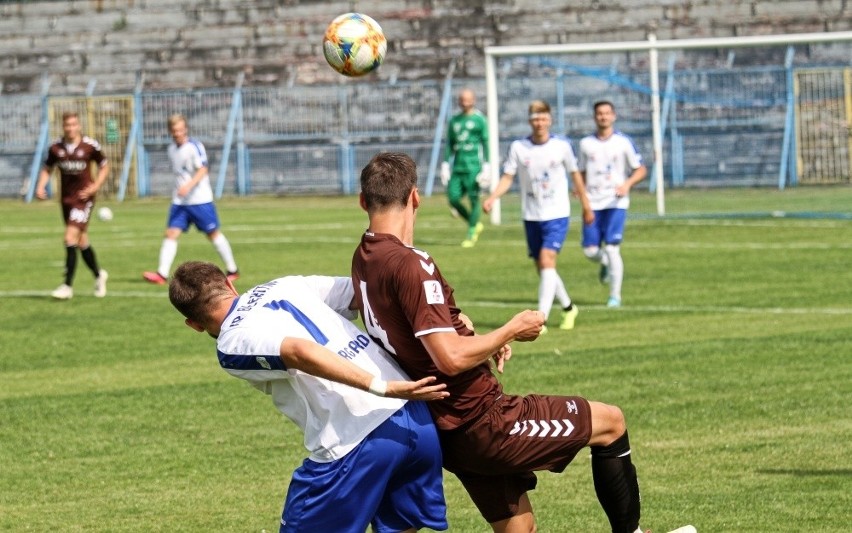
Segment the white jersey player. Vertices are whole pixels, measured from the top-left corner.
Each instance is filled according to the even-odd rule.
[[[223,369],[269,395],[277,408],[302,429],[309,456],[294,473],[282,513],[281,531],[349,531],[361,533],[371,525],[377,531],[399,531],[427,527],[440,530],[447,528],[441,474],[441,455],[436,430],[425,404],[402,399],[437,399],[447,397],[442,386],[431,385],[434,377],[412,383],[387,354],[349,320],[358,315],[349,308],[354,296],[350,278],[296,276],[279,278],[256,286],[240,296],[222,271],[211,263],[186,262],[176,270],[168,291],[173,304],[187,318],[186,324],[217,338],[217,356]]]
[[[229,241],[221,231],[208,174],[208,163],[206,151],[202,143],[189,137],[186,119],[182,114],[174,114],[168,119],[169,130],[173,140],[168,149],[168,154],[175,177],[175,187],[163,241],[161,245],[157,270],[143,272],[143,279],[153,284],[162,285],[166,284],[172,264],[177,254],[178,238],[193,225],[204,232],[222,259],[229,279],[233,281],[239,278],[239,273]]]
[[[630,188],[645,177],[647,173],[641,156],[630,138],[613,127],[616,117],[613,104],[608,101],[599,101],[594,104],[594,116],[597,129],[596,133],[582,138],[579,147],[579,167],[584,179],[586,193],[591,212],[584,211],[584,224],[582,244],[585,256],[601,265],[599,276],[601,283],[610,282],[610,291],[607,307],[621,307],[621,291],[624,272],[623,261],[620,252],[629,201]]]
[[[510,145],[508,157],[504,164],[502,176],[495,189],[483,203],[483,211],[490,212],[495,201],[509,190],[517,174],[519,178],[522,209],[529,255],[536,263],[540,276],[538,296],[538,310],[548,317],[555,297],[560,302],[563,312],[560,329],[573,329],[578,310],[573,304],[563,282],[556,269],[557,256],[562,247],[569,228],[570,205],[568,175],[579,192],[583,186],[576,159],[569,140],[550,135],[552,120],[549,104],[542,101],[533,101],[529,107],[529,122],[533,133],[529,137],[515,141]],[[585,198],[585,194],[580,194],[579,198]]]

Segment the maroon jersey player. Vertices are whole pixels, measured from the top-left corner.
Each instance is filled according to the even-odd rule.
[[[506,395],[490,368],[490,358],[496,359],[498,372],[511,354],[508,342],[536,339],[545,321],[541,311],[522,311],[501,327],[484,335],[475,335],[466,327],[451,288],[428,253],[413,247],[414,225],[419,202],[414,161],[403,153],[378,153],[361,172],[361,206],[368,212],[370,225],[354,255],[352,269],[356,300],[366,327],[372,337],[393,354],[403,368],[414,380],[433,375],[446,384],[449,398],[429,404],[441,438],[445,467],[459,478],[483,516],[495,531],[534,531],[536,526],[527,492],[536,486],[535,470],[562,471],[582,448],[590,445],[595,491],[615,533],[633,533],[639,526],[639,490],[623,415],[620,408],[576,396]]]
[[[94,295],[99,298],[106,295],[107,272],[99,267],[95,254],[88,237],[88,224],[92,213],[97,192],[108,176],[109,170],[108,161],[97,141],[82,134],[78,115],[73,112],[67,112],[62,115],[63,129],[63,137],[50,146],[43,168],[40,173],[36,189],[36,197],[43,200],[48,198],[46,188],[53,167],[58,167],[60,172],[60,201],[65,228],[64,241],[66,252],[65,272],[64,283],[51,293],[54,298],[65,300],[72,298],[73,293],[72,287],[76,269],[78,248],[85,263],[95,277]],[[91,162],[95,162],[98,168],[97,177],[93,180],[91,174]]]

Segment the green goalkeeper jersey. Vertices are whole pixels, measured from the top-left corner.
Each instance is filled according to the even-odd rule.
[[[488,152],[487,148],[488,134],[486,118],[479,110],[474,109],[471,114],[460,113],[452,117],[449,124],[448,139],[445,154],[445,161],[452,161],[453,173],[463,173],[475,175],[481,171],[481,161],[488,161]]]

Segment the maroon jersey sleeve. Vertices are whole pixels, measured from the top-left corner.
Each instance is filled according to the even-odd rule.
[[[88,137],[84,137],[84,142],[90,146],[89,156],[90,160],[94,161],[98,166],[98,167],[102,167],[107,161],[107,156],[103,151],[101,145],[95,140]]]
[[[49,148],[47,152],[46,158],[44,162],[44,167],[49,170],[53,169],[56,165],[58,161],[57,149],[57,145],[53,143]]]

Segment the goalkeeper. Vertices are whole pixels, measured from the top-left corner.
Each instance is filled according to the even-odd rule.
[[[484,227],[481,222],[480,187],[487,187],[490,181],[490,170],[487,155],[488,132],[486,118],[475,106],[475,95],[471,89],[462,89],[459,94],[458,101],[461,112],[452,117],[450,121],[444,160],[441,165],[440,174],[441,183],[445,186],[449,202],[453,210],[466,221],[468,226],[467,235],[461,245],[465,248],[474,247]],[[464,195],[469,198],[470,208],[466,207],[463,201]]]

